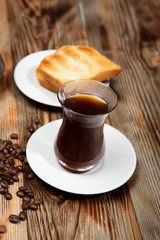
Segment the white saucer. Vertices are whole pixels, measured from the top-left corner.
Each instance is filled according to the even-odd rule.
[[[16,84],[20,91],[28,97],[38,102],[52,106],[60,107],[60,104],[57,98],[57,94],[49,90],[48,90],[40,85],[37,79],[36,73],[36,69],[44,58],[54,53],[57,50],[45,50],[43,51],[39,51],[31,54],[25,57],[19,61],[14,70],[14,79]]]
[[[69,172],[62,167],[58,162],[55,155],[54,150],[54,142],[56,138],[59,128],[63,120],[57,120],[43,126],[36,131],[31,137],[28,142],[26,150],[27,157],[29,165],[36,174],[41,179],[52,186],[65,191],[72,193],[89,195],[92,194],[98,194],[110,191],[115,189],[119,187],[129,180],[133,173],[135,169],[136,165],[136,155],[133,147],[129,140],[119,131],[112,127],[106,124],[104,126],[104,133],[106,148],[106,152],[103,165],[99,169],[94,169],[85,173],[78,174]]]

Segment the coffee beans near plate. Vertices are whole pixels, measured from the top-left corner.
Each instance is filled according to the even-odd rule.
[[[13,185],[14,183],[19,181],[19,177],[18,175],[23,173],[25,169],[25,166],[28,164],[26,156],[26,149],[24,146],[22,147],[18,144],[13,142],[18,139],[18,134],[14,133],[13,132],[10,136],[10,138],[14,141],[8,140],[10,139],[5,140],[0,138],[0,195],[6,199],[7,200],[12,200],[12,194],[8,191],[10,191],[10,185]],[[26,186],[20,186],[18,191],[17,192],[17,197],[20,197],[22,200],[22,211],[18,214],[12,214],[9,216],[9,220],[11,223],[15,223],[15,224],[21,221],[24,221],[27,217],[27,210],[35,211],[42,202],[43,201],[39,198],[35,198],[35,195],[28,185]],[[27,178],[28,180],[32,180],[36,178],[36,175],[32,172],[28,172],[27,170]],[[5,225],[0,225],[0,233],[5,233],[7,230]],[[35,131],[34,127],[30,126],[28,128],[31,134]],[[35,124],[37,125],[41,122],[40,121],[37,117],[35,120]],[[17,166],[17,161],[20,161],[18,165]],[[16,163],[15,161],[16,158]]]

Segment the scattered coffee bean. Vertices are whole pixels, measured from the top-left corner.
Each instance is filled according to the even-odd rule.
[[[10,222],[13,223],[18,223],[19,221],[19,217],[16,215],[10,215],[9,218]]]
[[[37,123],[37,125],[40,124],[40,120],[37,116],[34,121],[36,125]]]
[[[13,150],[11,153],[12,156],[15,156],[17,152],[15,151],[17,150]]]
[[[12,144],[14,143],[10,140],[6,140],[6,143],[8,144]]]
[[[36,177],[34,173],[29,173],[27,176],[28,179],[31,180],[32,180]]]
[[[17,149],[16,147],[16,152],[19,154],[22,152],[20,147],[18,147]]]
[[[25,157],[24,155],[19,155],[18,158],[21,162],[23,162]]]
[[[12,199],[12,195],[9,193],[5,193],[6,200],[11,200]]]
[[[29,204],[29,207],[28,208],[34,211],[38,210],[37,209],[37,205],[33,203]]]
[[[39,205],[43,202],[42,201],[40,198],[36,198],[38,199],[35,199],[33,203],[37,205]]]
[[[9,150],[10,153],[14,150],[13,147],[10,147]]]
[[[25,211],[21,211],[19,215],[19,219],[23,221],[24,220],[27,218],[27,215]]]
[[[5,167],[9,168],[8,169],[9,172],[10,164],[8,163],[7,162]]]
[[[5,147],[5,144],[0,142],[0,151],[3,151]]]
[[[12,145],[13,149],[15,149],[19,147],[19,145],[18,144],[14,144]]]
[[[30,203],[26,201],[22,203],[22,208],[23,210],[27,210]]]
[[[19,172],[24,172],[23,166],[19,165],[18,164],[17,168]]]
[[[32,193],[34,192],[30,189],[26,189],[25,191],[24,189],[25,194]]]
[[[11,158],[10,156],[8,160],[11,165],[14,165],[14,159],[12,155]]]
[[[35,130],[35,128],[31,125],[28,127],[28,131],[32,134]]]
[[[8,149],[5,148],[3,151],[4,154],[7,154],[9,152]]]
[[[10,157],[10,154],[8,153],[3,156],[6,158],[6,159]]]
[[[27,195],[32,198],[34,198],[34,194],[32,193],[28,193]]]
[[[30,202],[31,200],[31,198],[27,195],[26,194],[23,198],[23,201],[26,202]]]
[[[8,182],[6,180],[2,180],[1,182],[1,186],[5,188],[9,187],[8,186]]]
[[[9,181],[8,179],[8,184],[10,185],[14,184],[14,182],[11,178]]]
[[[17,175],[18,173],[18,171],[16,167],[13,167],[11,170],[11,174],[13,175]]]
[[[25,195],[23,191],[18,191],[17,194],[18,197],[23,198]]]
[[[0,194],[5,194],[7,191],[5,188],[0,188]]]
[[[22,153],[26,153],[26,148],[24,147],[21,148]]]
[[[0,169],[3,169],[4,168],[4,164],[1,160],[0,162]]]
[[[4,225],[0,225],[0,233],[5,233],[6,231],[6,226]]]
[[[14,182],[18,182],[19,181],[19,177],[17,176],[13,176],[12,179]]]
[[[24,191],[28,188],[26,186],[22,186],[20,187],[19,188],[20,191]]]
[[[13,133],[10,135],[11,139],[18,139],[18,135],[15,133]]]

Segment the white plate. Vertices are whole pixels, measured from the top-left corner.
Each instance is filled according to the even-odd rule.
[[[103,165],[100,168],[83,173],[80,174],[72,173],[64,169],[58,162],[55,155],[54,150],[54,142],[56,138],[59,128],[63,120],[57,120],[43,126],[36,131],[31,137],[28,142],[26,150],[27,158],[30,166],[37,176],[50,185],[59,189],[72,193],[89,195],[90,194],[98,194],[110,191],[115,189],[119,187],[129,180],[133,173],[135,169],[136,165],[136,155],[133,147],[129,140],[119,131],[112,127],[106,124],[104,126],[104,133],[106,148],[106,152]]]
[[[42,51],[39,51],[31,54],[27,56],[20,60],[20,61],[16,66],[14,72],[14,79],[16,84],[20,91],[28,97],[38,102],[52,106],[60,107],[60,104],[57,98],[57,94],[45,88],[40,85],[37,79],[36,73],[36,69],[44,58],[56,52],[56,50],[46,50]]]

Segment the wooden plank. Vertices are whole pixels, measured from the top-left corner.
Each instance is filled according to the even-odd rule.
[[[66,193],[50,187],[39,179],[29,181],[21,175],[20,184],[15,184],[11,191],[14,195],[12,202],[6,202],[0,195],[0,223],[6,224],[8,231],[0,239],[31,239],[35,240],[46,239],[103,239],[158,239],[159,231],[158,213],[159,209],[159,184],[158,180],[159,148],[159,66],[160,36],[157,27],[159,23],[158,2],[149,0],[137,1],[104,0],[96,1],[74,0],[35,1],[23,0],[7,1],[1,0],[0,22],[4,35],[0,34],[0,51],[6,64],[6,71],[0,87],[0,133],[3,138],[8,138],[11,132],[18,132],[20,136],[20,144],[26,145],[29,135],[27,128],[37,115],[41,120],[41,125],[62,117],[61,110],[39,104],[25,97],[15,86],[13,80],[13,70],[18,61],[26,55],[39,50],[57,48],[65,44],[79,44],[90,45],[123,66],[123,72],[120,78],[111,79],[111,85],[118,94],[119,102],[117,109],[112,113],[107,121],[122,132],[130,139],[136,150],[138,162],[136,172],[128,183],[113,192],[96,196],[79,196]],[[15,195],[16,188],[24,182],[29,185],[35,192],[37,196],[42,197],[43,203],[37,212],[28,212],[27,221],[14,225],[8,222],[8,216],[11,212],[18,213],[22,202]],[[30,171],[29,167],[25,167],[26,174]]]
[[[158,12],[154,3],[145,1],[138,2],[138,8],[146,14],[149,12],[152,22],[151,28],[145,24],[145,30],[142,31],[141,23],[136,18],[136,14],[141,17],[140,13],[137,13],[137,6],[133,0],[131,5],[127,2],[118,1],[99,1],[99,7],[92,9],[93,14],[89,16],[89,8],[87,8],[87,2],[83,1],[84,7],[84,15],[88,18],[86,22],[92,22],[92,26],[86,24],[86,30],[91,32],[90,36],[94,36],[96,43],[100,42],[99,50],[110,56],[109,48],[111,52],[113,60],[118,63],[123,67],[123,73],[119,80],[115,78],[111,82],[111,86],[117,91],[119,98],[119,103],[117,109],[110,115],[112,124],[126,134],[133,144],[137,154],[138,164],[136,172],[128,184],[134,209],[135,223],[137,218],[139,225],[139,229],[144,239],[156,239],[159,234],[159,223],[158,219],[159,205],[159,192],[158,188],[159,164],[159,133],[158,129],[159,123],[159,89],[157,84],[158,78],[154,81],[153,66],[146,66],[145,57],[144,41],[141,34],[148,33],[156,35],[156,41],[152,41],[152,51],[149,56],[153,57],[156,53],[159,57],[158,48],[156,51],[156,42],[158,42],[159,37],[156,24],[154,24]],[[154,66],[154,70],[158,75],[158,63],[156,62]],[[96,33],[102,31],[103,39]],[[149,4],[143,10],[144,2]],[[144,11],[148,8],[151,7],[152,11]],[[91,39],[89,43],[94,44],[95,42]],[[120,233],[122,228],[121,224]],[[154,25],[154,31],[152,31]],[[147,42],[147,37],[145,40]]]

